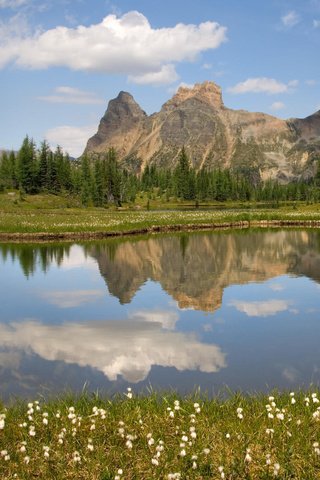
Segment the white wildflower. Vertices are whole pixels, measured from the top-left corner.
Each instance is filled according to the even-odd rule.
[[[276,476],[278,475],[280,468],[280,467],[279,463],[275,463],[274,466],[273,475]]]

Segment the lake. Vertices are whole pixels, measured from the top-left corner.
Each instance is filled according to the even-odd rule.
[[[136,392],[154,390],[175,390],[183,394],[199,389],[211,396],[227,389],[249,392],[291,389],[320,384],[320,231],[303,229],[298,230],[262,229],[182,234],[115,239],[87,243],[33,244],[0,243],[0,397],[6,401],[13,396],[33,398],[40,394],[50,396],[66,390],[79,391],[83,389],[111,394],[125,391],[129,385]]]

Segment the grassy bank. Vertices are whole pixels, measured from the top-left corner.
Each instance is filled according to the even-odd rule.
[[[263,396],[246,397],[236,394],[227,400],[206,400],[197,398],[179,399],[173,395],[162,397],[152,394],[146,397],[137,398],[129,392],[111,401],[85,395],[79,398],[67,397],[46,403],[16,404],[5,409],[0,407],[0,479],[29,479],[33,478],[50,479],[104,480],[113,479],[247,479],[320,479],[320,425],[319,392],[273,394],[273,397]]]
[[[285,222],[289,223],[310,222],[320,222],[320,205],[313,204],[309,205],[303,204],[281,205],[274,209],[265,205],[245,204],[240,205],[232,204],[206,204],[197,208],[187,203],[162,203],[156,202],[149,204],[149,209],[144,208],[144,204],[127,205],[121,209],[111,208],[82,208],[77,206],[76,199],[46,195],[28,196],[22,200],[3,193],[0,197],[0,236],[16,234],[27,234],[36,236],[40,233],[47,235],[85,234],[90,235],[117,234],[153,231],[169,229],[206,228],[212,228],[222,225],[238,225],[259,222]]]

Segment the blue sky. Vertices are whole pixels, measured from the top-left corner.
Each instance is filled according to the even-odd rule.
[[[172,96],[180,84],[192,85],[209,79],[222,86],[224,103],[230,108],[260,111],[285,118],[308,116],[320,108],[320,0],[171,0],[57,0],[53,1],[25,0],[0,0],[0,148],[19,148],[26,133],[38,143],[46,138],[53,147],[58,143],[73,156],[80,155],[89,137],[94,133],[110,99],[115,97],[120,90],[129,91],[147,113],[159,111],[163,103]]]

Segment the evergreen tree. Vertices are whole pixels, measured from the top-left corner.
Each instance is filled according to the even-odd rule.
[[[3,152],[0,162],[0,176],[1,182],[4,188],[17,188],[18,184],[17,174],[16,169],[16,159],[13,150],[9,155],[5,152]]]
[[[18,158],[19,184],[26,193],[34,193],[38,190],[37,177],[38,169],[35,149],[35,145],[32,139],[30,140],[28,136],[26,136],[19,151]]]
[[[49,190],[51,185],[50,179],[49,164],[50,149],[49,145],[45,139],[41,144],[40,148],[39,161],[39,168],[38,181],[39,187],[43,190]]]
[[[180,153],[179,157],[179,161],[175,171],[176,185],[177,196],[182,199],[190,199],[191,194],[190,189],[190,171],[189,160],[186,153],[184,146]]]
[[[84,155],[81,160],[81,202],[83,206],[88,206],[90,203],[92,198],[91,196],[92,192],[91,171],[89,161],[87,155]]]

